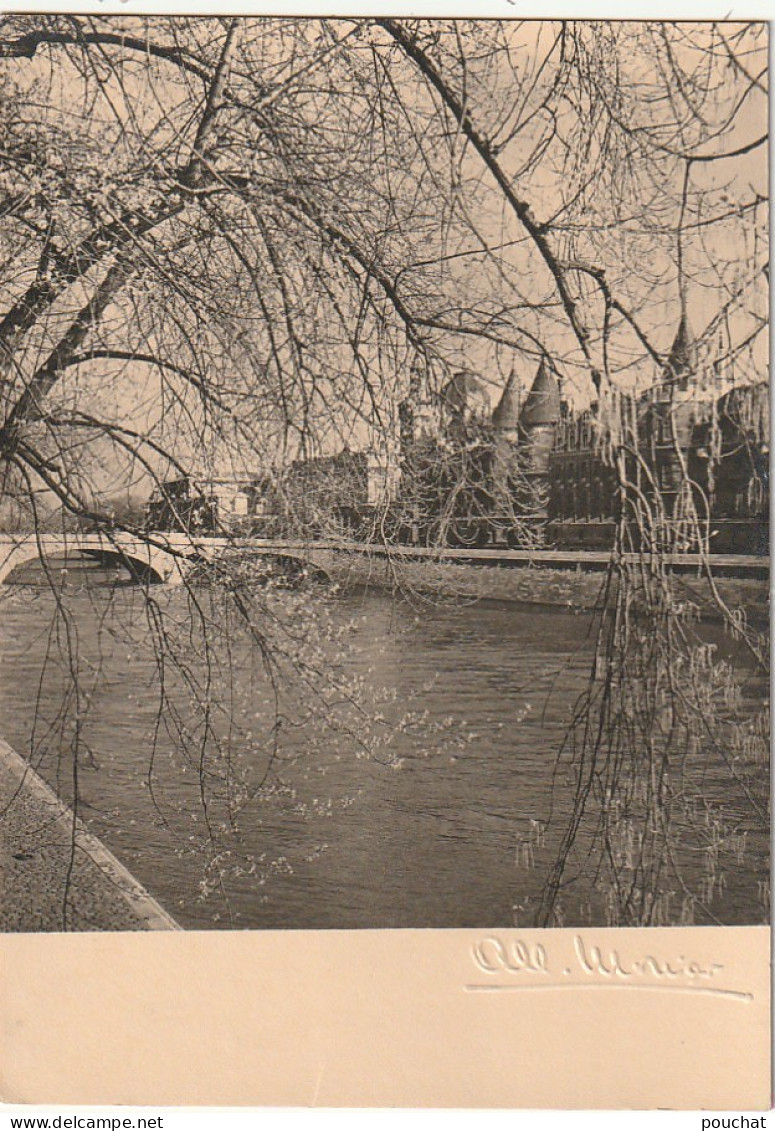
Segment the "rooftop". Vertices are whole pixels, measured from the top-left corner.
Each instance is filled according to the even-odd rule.
[[[513,367],[499,402],[492,417],[492,423],[495,430],[501,431],[515,430],[519,422],[520,408],[520,390]]]
[[[559,421],[561,413],[561,405],[559,385],[546,360],[542,359],[532,386],[523,406],[518,423],[523,427],[530,427],[538,425],[553,424]]]
[[[682,313],[677,330],[666,364],[666,377],[676,379],[687,376],[696,370],[697,362],[697,351],[696,342],[686,314]]]
[[[441,395],[445,407],[452,412],[461,413],[473,411],[490,413],[489,397],[484,386],[478,377],[469,370],[461,370],[453,376],[443,389]]]

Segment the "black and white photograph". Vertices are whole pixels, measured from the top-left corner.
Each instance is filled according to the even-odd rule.
[[[0,15],[0,928],[3,933],[473,929],[485,931],[482,968],[504,961],[494,930],[751,926],[769,923],[769,345],[768,28],[763,22],[488,18],[114,14]]]

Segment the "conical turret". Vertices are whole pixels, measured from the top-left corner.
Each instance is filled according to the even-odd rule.
[[[540,521],[547,517],[549,488],[549,461],[561,415],[560,390],[556,379],[546,359],[542,359],[531,388],[519,415],[519,457],[523,480],[524,510]]]
[[[495,496],[501,510],[505,514],[509,513],[511,507],[512,487],[513,480],[517,478],[519,436],[520,390],[513,367],[492,417],[493,453],[492,471]]]
[[[688,378],[696,371],[697,361],[697,351],[696,342],[685,311],[681,316],[675,337],[668,358],[665,368],[665,377],[667,381],[674,382],[682,388],[686,388]]]
[[[519,425],[524,431],[540,426],[552,426],[558,423],[561,413],[560,393],[557,380],[544,359],[542,359],[534,381],[519,417]]]
[[[492,417],[493,430],[498,434],[506,436],[512,435],[516,439],[520,413],[520,390],[515,371],[513,367],[504,390]]]

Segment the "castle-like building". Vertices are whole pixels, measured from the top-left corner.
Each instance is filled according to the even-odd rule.
[[[700,388],[697,378],[697,349],[687,318],[682,316],[659,382],[640,396],[605,389],[598,402],[578,413],[563,398],[556,373],[548,356],[541,358],[526,397],[513,370],[493,410],[482,380],[466,369],[454,374],[435,397],[429,394],[421,372],[411,373],[408,395],[398,409],[398,466],[389,474],[374,453],[345,450],[338,454],[294,462],[282,477],[199,484],[187,479],[170,482],[149,507],[149,523],[159,528],[191,527],[240,530],[270,536],[292,533],[317,537],[339,532],[362,541],[374,538],[424,545],[608,548],[620,528],[630,549],[658,546],[672,550],[767,554],[769,543],[769,386],[767,382],[721,389],[718,382]]]
[[[636,549],[645,542],[678,551],[767,554],[769,546],[769,385],[767,381],[720,390],[716,381],[699,390],[696,383],[697,347],[687,319],[682,315],[661,379],[640,396],[619,396],[615,408],[615,419],[601,420],[598,404],[578,415],[564,408],[558,420],[555,444],[546,468],[551,488],[546,540],[574,547],[612,542],[615,522],[624,509],[630,548]],[[618,444],[618,468],[613,450]]]
[[[527,396],[522,403],[520,386],[513,370],[493,413],[485,385],[470,371],[459,371],[448,381],[435,401],[418,395],[418,388],[400,408],[400,479],[392,510],[397,519],[399,540],[432,544],[485,545],[489,542],[504,542],[514,545],[535,544],[547,519],[549,500],[548,462],[555,443],[560,410],[559,387],[547,361],[543,360]]]
[[[504,541],[514,545],[545,545],[572,548],[611,546],[619,516],[624,515],[630,549],[649,544],[675,550],[767,554],[769,539],[769,383],[763,382],[720,390],[716,381],[700,389],[697,382],[697,348],[687,317],[682,315],[660,380],[640,396],[619,393],[578,413],[562,398],[559,382],[548,357],[541,360],[525,400],[513,370],[493,413],[483,384],[470,372],[457,373],[441,391],[441,411],[434,416],[425,403],[418,414],[405,405],[401,411],[402,493],[416,510],[412,540],[426,541],[429,533],[460,545]]]

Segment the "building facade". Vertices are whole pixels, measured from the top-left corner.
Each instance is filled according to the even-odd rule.
[[[613,422],[600,420],[596,407],[578,415],[564,409],[549,467],[550,493],[548,540],[557,544],[578,547],[610,544],[623,507],[630,548],[646,544],[673,551],[768,554],[769,534],[769,382],[733,388],[722,395],[713,387],[699,389],[693,379],[696,368],[696,347],[687,319],[682,317],[661,380],[639,398],[621,396],[618,432],[625,442],[620,461],[621,481],[610,450],[604,451],[603,437]]]
[[[695,344],[687,319],[682,316],[660,381],[638,398],[616,392],[605,404],[576,413],[562,399],[558,379],[547,357],[541,360],[525,399],[514,371],[510,374],[494,411],[482,382],[468,370],[456,373],[433,399],[416,373],[409,398],[398,407],[399,469],[394,477],[374,453],[345,450],[335,455],[294,461],[283,476],[197,480],[187,476],[166,483],[148,506],[148,524],[158,529],[246,531],[257,536],[349,537],[428,545],[483,546],[490,544],[577,549],[611,547],[618,527],[632,549],[649,546],[670,550],[760,554],[769,552],[769,383],[733,388],[721,395],[716,387],[697,389]]]

